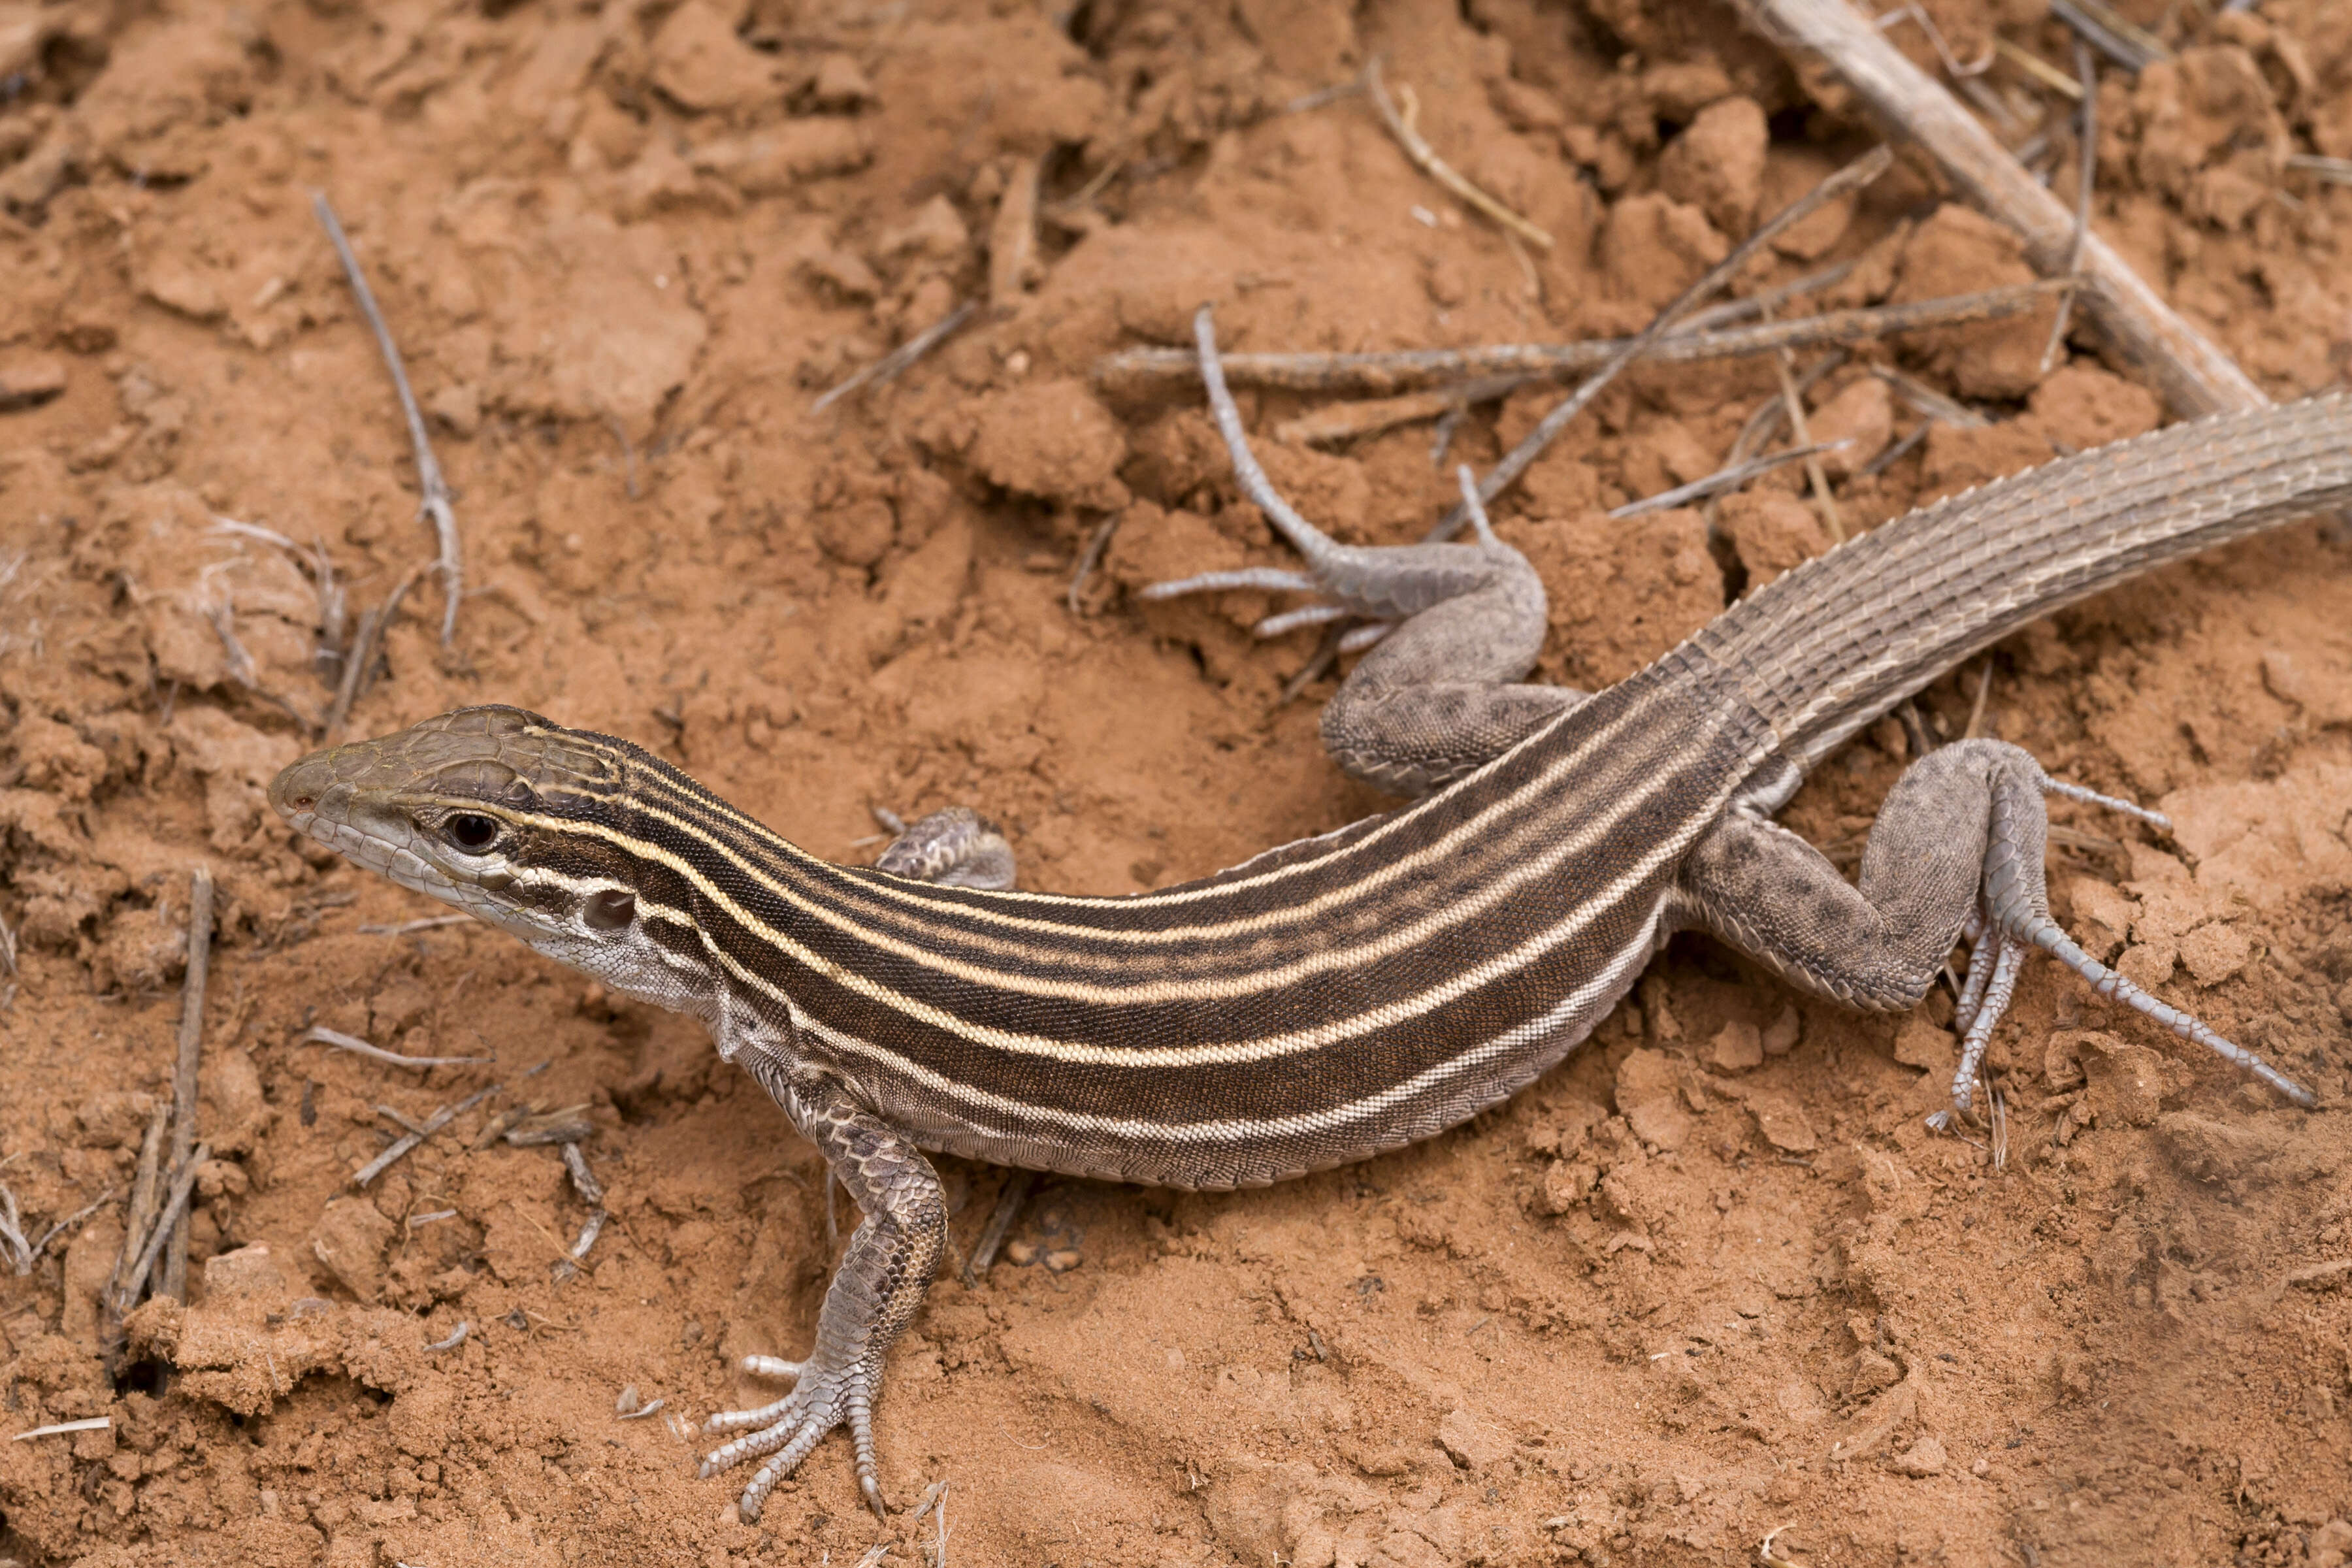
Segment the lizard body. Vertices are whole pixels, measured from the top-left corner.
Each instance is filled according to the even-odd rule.
[[[2352,398],[2339,395],[2202,420],[2065,459],[1892,521],[1761,587],[1645,670],[1597,695],[1520,683],[1542,641],[1543,590],[1528,563],[1479,523],[1480,542],[1374,550],[1339,546],[1287,509],[1255,468],[1217,366],[1202,313],[1203,374],[1245,489],[1306,557],[1306,574],[1245,574],[1254,585],[1311,586],[1349,612],[1394,625],[1325,710],[1326,744],[1349,770],[1418,801],[1194,882],[1120,899],[1013,890],[1003,838],[969,811],[926,818],[867,868],[808,855],[641,749],[509,708],[466,709],[388,737],[315,752],[278,777],[270,798],[292,824],[359,863],[488,921],[624,992],[705,1019],[723,1056],[751,1071],[824,1153],[866,1214],[826,1300],[808,1360],[759,1364],[800,1379],[787,1398],[711,1424],[748,1434],[712,1454],[705,1471],[764,1458],[740,1504],[746,1517],[834,1425],[848,1425],[866,1495],[881,1507],[868,1419],[887,1344],[911,1318],[945,1244],[946,1213],[925,1149],[1073,1174],[1200,1188],[1259,1184],[1399,1147],[1451,1127],[1529,1082],[1586,1037],[1675,929],[1706,929],[1804,987],[1873,1010],[1913,1006],[1964,936],[1971,942],[1958,1107],[2027,950],[2046,949],[2101,991],[2224,1053],[2306,1104],[2301,1086],[2090,960],[2049,919],[2042,889],[2042,791],[2066,792],[2015,746],[1963,741],[1916,763],[1888,797],[1854,886],[1769,817],[1828,752],[1940,673],[2050,610],[2167,562],[2352,499]],[[1166,589],[1233,585],[1228,574]]]

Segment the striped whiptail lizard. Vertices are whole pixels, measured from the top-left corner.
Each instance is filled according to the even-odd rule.
[[[916,823],[868,868],[814,858],[635,746],[503,706],[461,710],[387,737],[315,752],[276,779],[270,798],[290,824],[358,863],[479,917],[624,993],[705,1019],[724,1058],[747,1068],[823,1154],[865,1215],[826,1296],[807,1360],[749,1359],[746,1370],[798,1379],[783,1400],[713,1418],[710,1431],[745,1433],[708,1457],[704,1474],[763,1458],[739,1506],[746,1521],[829,1429],[848,1426],[862,1491],[881,1510],[870,1422],[887,1348],[915,1314],[947,1242],[947,1208],[925,1150],[1083,1176],[1209,1189],[1265,1184],[1424,1140],[1526,1086],[1589,1036],[1675,929],[1706,930],[1801,987],[1865,1009],[1913,1007],[1964,937],[1973,944],[1956,1021],[1967,1031],[1953,1100],[1966,1111],[1978,1060],[2030,949],[2042,948],[2094,986],[2312,1104],[2294,1080],[2092,960],[2049,918],[2044,889],[2045,791],[2138,813],[2051,778],[2016,745],[1964,739],[1914,763],[1886,797],[1854,885],[1772,818],[1812,765],[1941,672],[2063,604],[2222,542],[2352,501],[2352,396],[2339,395],[2189,423],[2053,463],[1896,519],[1765,584],[1647,668],[1598,695],[1520,682],[1541,647],[1545,598],[1534,569],[1476,516],[1477,542],[1360,549],[1333,542],[1281,501],[1250,455],[1202,311],[1203,379],[1244,490],[1301,553],[1307,572],[1219,574],[1153,589],[1306,588],[1394,630],[1358,664],[1323,714],[1323,738],[1341,767],[1415,803],[1190,883],[1120,899],[1012,891],[1012,852],[992,826],[960,808]]]

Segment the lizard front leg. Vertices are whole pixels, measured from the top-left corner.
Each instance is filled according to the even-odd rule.
[[[756,1375],[796,1379],[792,1394],[765,1407],[717,1414],[705,1426],[708,1433],[751,1432],[707,1456],[700,1471],[705,1479],[738,1463],[770,1455],[740,1496],[739,1510],[745,1522],[756,1521],[768,1494],[835,1425],[849,1425],[861,1490],[878,1517],[883,1514],[870,1423],[887,1349],[919,1310],[946,1239],[946,1206],[937,1175],[921,1152],[855,1100],[840,1082],[775,1053],[755,1049],[743,1054],[745,1063],[827,1162],[826,1208],[830,1234],[833,1183],[841,1183],[865,1217],[854,1235],[820,1311],[816,1347],[804,1362],[757,1355],[744,1358],[741,1369]],[[907,825],[887,818],[897,834],[875,863],[877,869],[945,886],[1008,889],[1015,878],[1013,853],[1000,828],[967,807],[950,807]]]
[[[1969,1110],[1977,1065],[2005,1007],[2025,952],[2039,947],[2073,969],[2104,997],[2119,1001],[2261,1077],[2299,1105],[2315,1104],[2310,1091],[2185,1012],[2170,1007],[2090,957],[2049,917],[2043,864],[2047,826],[2042,795],[2053,792],[2128,810],[2137,809],[2051,780],[2029,753],[2006,742],[1978,739],[1948,745],[1912,765],[1890,792],[1866,844],[1858,887],[1846,883],[1825,858],[1797,836],[1754,813],[1730,812],[1693,847],[1681,872],[1687,918],[1803,987],[1865,1009],[1897,1012],[1916,1005],[1964,934],[1976,942],[1957,1020],[1966,1032],[1952,1091],[1954,1110]],[[1947,1127],[1953,1112],[1939,1112],[1930,1122]]]
[[[790,1395],[765,1407],[718,1414],[706,1424],[706,1432],[748,1432],[707,1456],[699,1472],[705,1479],[746,1460],[768,1457],[740,1495],[738,1510],[746,1524],[757,1521],[768,1493],[837,1425],[850,1428],[860,1489],[877,1518],[884,1517],[870,1420],[887,1349],[918,1311],[947,1241],[947,1207],[940,1184],[929,1163],[912,1143],[853,1099],[846,1087],[818,1069],[759,1054],[746,1062],[801,1132],[814,1143],[864,1215],[829,1289],[819,1316],[815,1346],[803,1362],[747,1356],[743,1371],[797,1380]]]
[[[1426,794],[1467,774],[1585,699],[1581,690],[1523,683],[1540,650],[1546,628],[1546,600],[1540,579],[1522,554],[1496,537],[1473,489],[1464,490],[1478,542],[1373,548],[1343,546],[1284,502],[1254,457],[1218,361],[1210,310],[1204,305],[1194,321],[1208,399],[1244,491],[1304,558],[1304,574],[1262,569],[1208,574],[1143,589],[1147,599],[1239,587],[1318,592],[1327,602],[1268,618],[1256,629],[1268,636],[1318,621],[1360,616],[1378,641],[1324,710],[1320,725],[1326,748],[1345,771],[1381,788],[1409,796]]]

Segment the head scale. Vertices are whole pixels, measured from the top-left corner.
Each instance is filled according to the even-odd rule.
[[[388,736],[327,748],[289,765],[269,787],[270,804],[292,826],[367,868],[510,931],[541,951],[635,990],[642,988],[628,972],[640,963],[636,889],[625,854],[595,828],[614,819],[632,766],[651,760],[625,742],[564,728],[520,708],[487,706],[457,710]],[[665,972],[662,990],[676,989]]]

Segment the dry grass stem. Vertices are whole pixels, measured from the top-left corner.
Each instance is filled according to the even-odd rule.
[[[419,563],[401,577],[378,608],[362,612],[349,652],[345,656],[339,689],[319,729],[325,739],[333,740],[347,721],[352,708],[373,678],[373,668],[384,632],[411,587],[430,563]]]
[[[1496,401],[1526,384],[1529,377],[1522,373],[1480,378],[1459,385],[1384,398],[1328,405],[1276,426],[1274,438],[1286,444],[1315,447],[1334,445],[1405,425],[1439,417],[1475,405]]]
[[[865,386],[884,384],[898,376],[967,322],[978,309],[978,300],[965,300],[940,320],[864,369],[858,371],[819,397],[811,406],[811,414],[821,412],[838,400]]]
[[[2153,34],[2129,21],[2101,0],[2051,0],[2049,10],[2084,39],[2125,69],[2136,75],[2150,64],[2175,58],[2174,52]]]
[[[26,1268],[18,1272],[26,1272],[45,1256],[51,1243],[67,1231],[91,1216],[111,1201],[120,1189],[110,1184],[97,1199],[52,1224],[40,1238],[32,1245]]]
[[[199,1143],[190,1152],[187,1158],[174,1168],[165,1203],[146,1242],[127,1277],[128,1292],[134,1305],[157,1266],[167,1242],[184,1228],[182,1224],[199,1167],[209,1158],[209,1145]],[[157,1295],[169,1293],[161,1287],[169,1281],[158,1281]]]
[[[1962,739],[1974,739],[1983,733],[1983,727],[1994,670],[1993,662],[1988,658],[1981,668],[1969,716],[1962,734]]]
[[[373,1160],[353,1173],[351,1180],[353,1186],[364,1188],[384,1171],[427,1139],[445,1128],[457,1116],[499,1090],[500,1085],[490,1085],[455,1105],[439,1109],[415,1131],[407,1133],[389,1145]]]
[[[475,917],[460,913],[436,917],[425,917],[389,925],[364,923],[355,928],[358,934],[387,936],[394,937],[471,922]]]
[[[174,1168],[186,1161],[194,1146],[205,994],[214,927],[215,887],[209,869],[199,866],[191,873],[189,917],[182,1011],[179,1022],[171,1150]],[[175,1226],[158,1292],[184,1302],[187,1242],[185,1225]]]
[[[987,1223],[962,1270],[962,1279],[969,1287],[988,1270],[1005,1235],[1014,1221],[1034,1182],[1034,1173],[1016,1171],[1010,1173]]]
[[[2032,78],[2036,82],[2073,101],[2078,101],[2084,96],[2083,84],[2035,55],[2003,37],[1996,37],[1993,47],[2002,58]]]
[[[1962,428],[1989,428],[1991,420],[1895,367],[1874,364],[1869,369],[1917,412],[1930,420],[1950,424]]]
[[[356,1037],[321,1026],[311,1027],[295,1040],[294,1045],[321,1044],[392,1065],[416,1070],[438,1067],[493,1064],[495,1057],[411,1057],[380,1047]]]
[[[2311,174],[2326,182],[2352,185],[2352,158],[2339,158],[2308,154],[2292,154],[2284,161],[2287,168]]]
[[[593,1207],[601,1207],[604,1202],[604,1193],[600,1181],[593,1174],[577,1142],[567,1142],[561,1146],[562,1158],[574,1187],[583,1201]]]
[[[1555,247],[1550,234],[1478,188],[1445,163],[1417,130],[1418,102],[1410,87],[1400,85],[1398,91],[1404,100],[1402,111],[1391,98],[1382,79],[1380,59],[1376,55],[1365,67],[1363,85],[1388,130],[1413,163],[1457,197],[1511,233],[1548,252]]]
[[[1781,406],[1796,447],[1806,451],[1803,459],[1811,492],[1817,510],[1833,542],[1843,542],[1848,533],[1818,455],[1820,449],[1812,440],[1804,402],[1804,392],[1799,386],[1793,353],[1784,347],[1776,357],[1776,366],[1781,388]]]
[[[2075,230],[2067,267],[2069,276],[2079,279],[2084,247],[2088,237],[2097,159],[2096,67],[2089,47],[2078,37],[2074,44],[2074,61],[2079,77],[2077,140],[2078,178],[2074,212]],[[2048,374],[2063,353],[2074,293],[2071,291],[2060,299],[2040,366],[2042,374]]]
[[[1035,263],[1039,199],[1045,160],[1041,157],[1025,160],[1017,164],[1002,195],[990,230],[987,271],[988,298],[992,312],[1006,317],[1017,310]]]
[[[1808,445],[1741,461],[1697,479],[1660,493],[1617,507],[1607,514],[1613,519],[1623,519],[1685,505],[1734,490],[1764,473],[1794,461],[1815,459],[1820,452],[1842,448],[1845,442],[1824,445]]]
[[[1085,614],[1082,600],[1083,590],[1100,562],[1118,529],[1120,514],[1111,513],[1104,518],[1092,531],[1071,579],[1066,596],[1066,607],[1074,616]]]
[[[338,254],[355,298],[374,335],[395,387],[411,438],[420,487],[419,518],[430,521],[435,528],[445,605],[440,638],[444,647],[451,643],[462,590],[462,564],[459,536],[448,487],[433,450],[423,417],[405,373],[404,362],[341,223],[323,192],[313,192],[313,210]]]

